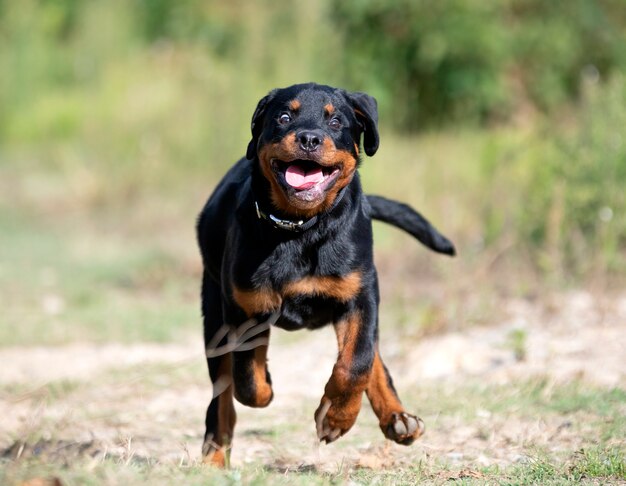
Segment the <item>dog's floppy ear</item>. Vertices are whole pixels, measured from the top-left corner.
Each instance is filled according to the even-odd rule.
[[[263,123],[266,109],[268,104],[274,97],[277,91],[278,90],[273,90],[260,100],[256,108],[252,118],[251,126],[252,138],[247,147],[246,158],[251,160],[256,156],[258,140],[263,130]]]
[[[368,156],[373,156],[379,148],[378,118],[377,101],[371,96],[361,92],[347,93],[348,99],[352,106],[358,121],[362,128],[363,134],[363,145],[365,152]]]

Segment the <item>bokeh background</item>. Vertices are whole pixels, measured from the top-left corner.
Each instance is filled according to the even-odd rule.
[[[224,171],[243,154],[248,140],[250,116],[259,98],[273,88],[310,80],[371,93],[379,101],[382,147],[374,159],[364,161],[362,172],[366,190],[409,201],[457,243],[460,255],[454,264],[410,245],[405,236],[376,225],[378,258],[391,275],[389,286],[399,306],[425,326],[431,321],[433,293],[420,300],[394,282],[409,275],[408,288],[428,280],[473,288],[476,281],[495,291],[539,295],[546,286],[613,286],[625,270],[626,228],[626,10],[621,0],[573,0],[564,5],[539,0],[347,1],[92,0],[0,1],[0,344],[45,343],[87,339],[168,339],[179,331],[197,327],[198,258],[192,233],[197,212]],[[478,320],[491,313],[484,302],[462,311],[441,310],[438,327]]]
[[[457,244],[455,259],[433,254],[399,231],[375,222],[375,257],[381,279],[381,350],[405,402],[425,420],[429,433],[410,449],[385,443],[372,413],[364,410],[351,433],[334,445],[317,449],[311,418],[336,353],[332,330],[308,333],[273,332],[269,358],[277,393],[271,408],[259,411],[239,407],[233,471],[210,476],[216,484],[402,484],[463,479],[464,484],[504,481],[511,484],[578,484],[582,481],[624,481],[626,293],[626,10],[624,0],[255,0],[0,0],[0,482],[12,484],[35,477],[59,477],[62,484],[207,484],[206,472],[196,467],[203,435],[203,414],[211,394],[202,352],[199,294],[201,263],[195,240],[195,219],[222,174],[245,153],[252,114],[258,100],[273,88],[312,81],[370,93],[379,102],[381,149],[361,164],[365,190],[411,203]]]

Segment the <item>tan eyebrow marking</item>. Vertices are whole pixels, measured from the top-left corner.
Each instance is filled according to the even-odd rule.
[[[288,106],[291,111],[297,111],[299,110],[301,106],[301,102],[299,100],[295,99],[289,102]]]
[[[330,103],[329,103],[324,106],[324,109],[326,113],[326,114],[331,115],[334,113],[335,109],[334,105],[333,105]]]

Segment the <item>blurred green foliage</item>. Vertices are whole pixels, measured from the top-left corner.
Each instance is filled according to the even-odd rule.
[[[622,0],[571,0],[565,4],[540,0],[499,0],[488,2],[477,0],[326,0],[314,3],[264,0],[251,4],[242,0],[133,0],[129,1],[29,0],[14,2],[0,2],[0,33],[2,41],[0,64],[3,75],[3,126],[7,125],[12,109],[20,109],[42,90],[95,83],[102,78],[107,63],[163,49],[192,50],[217,63],[223,61],[239,69],[230,73],[234,77],[256,76],[269,84],[281,80],[281,69],[298,70],[297,80],[320,78],[370,92],[379,98],[386,121],[396,129],[407,130],[453,122],[476,123],[507,120],[526,105],[549,112],[579,97],[581,73],[592,71],[605,80],[614,72],[626,68],[626,14]],[[71,128],[73,122],[70,115],[57,129],[62,132]]]
[[[364,164],[364,177],[371,190],[406,191],[406,199],[434,217],[463,247],[479,250],[508,240],[525,251],[540,270],[584,273],[593,268],[624,270],[626,223],[626,140],[626,91],[620,71],[626,69],[626,12],[622,0],[571,0],[565,3],[536,0],[340,0],[260,0],[252,3],[241,0],[0,0],[0,203],[16,207],[52,207],[51,201],[65,197],[89,211],[114,205],[124,208],[150,190],[159,195],[178,194],[195,181],[214,182],[242,154],[248,141],[250,116],[258,99],[274,87],[311,80],[369,92],[378,98],[383,141],[375,165]],[[399,172],[415,175],[416,179],[391,180]],[[440,138],[430,138],[434,129],[445,130]],[[420,139],[409,133],[428,128]],[[415,158],[422,151],[434,156]],[[442,160],[451,153],[457,160]]]
[[[530,252],[539,269],[557,275],[586,275],[608,271],[623,273],[626,269],[624,254],[626,243],[626,141],[624,133],[626,122],[626,77],[617,74],[604,86],[600,85],[594,72],[583,84],[581,105],[558,123],[553,119],[547,119],[532,134],[512,140],[498,139],[488,144],[483,157],[483,176],[491,182],[491,193],[483,208],[488,244],[506,234],[511,235]]]
[[[571,0],[563,3],[540,0],[499,0],[486,2],[481,0],[356,0],[352,1],[334,0],[335,18],[346,49],[347,78],[350,83],[377,94],[389,111],[396,128],[410,130],[422,126],[439,125],[456,121],[481,123],[508,119],[526,103],[542,110],[550,111],[578,97],[581,70],[594,69],[603,77],[626,67],[626,11],[622,0]]]

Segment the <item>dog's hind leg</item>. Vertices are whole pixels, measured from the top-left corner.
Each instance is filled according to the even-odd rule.
[[[417,417],[406,412],[398,397],[390,375],[381,358],[377,347],[366,393],[373,409],[379,420],[379,425],[384,435],[389,439],[404,445],[408,445],[423,434],[425,429],[423,421]]]
[[[232,353],[228,345],[228,330],[223,321],[220,287],[205,273],[203,278],[202,293],[202,308],[204,319],[204,338],[208,367],[213,389],[213,395],[206,414],[206,430],[202,450],[203,462],[221,467],[226,465],[236,420],[233,398]]]

